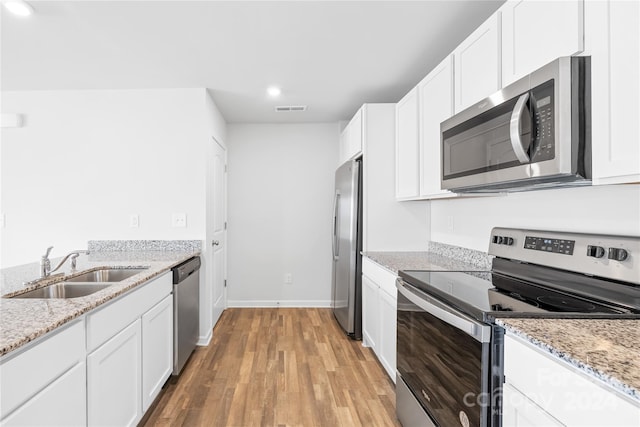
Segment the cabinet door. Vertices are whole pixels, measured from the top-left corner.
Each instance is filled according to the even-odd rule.
[[[453,59],[450,55],[418,84],[419,99],[420,149],[421,154],[420,173],[420,195],[423,197],[449,195],[449,191],[441,189],[441,138],[440,123],[453,115]]]
[[[470,35],[466,40],[462,42],[454,52],[455,92],[455,113],[459,112],[499,90],[501,86],[501,39],[500,12],[496,12]]]
[[[640,72],[640,3],[636,1],[611,1],[607,2],[586,2],[591,16],[596,20],[605,19],[600,27],[594,24],[590,28],[599,28],[598,32],[589,34],[589,39],[593,40],[592,59],[592,119],[593,179],[595,184],[606,184],[640,182],[640,96],[639,76]]]
[[[341,165],[348,160],[348,154],[349,136],[350,128],[348,123],[341,133],[340,137],[339,146],[339,154],[338,165]]]
[[[86,368],[85,363],[79,363],[37,394],[1,422],[2,426],[81,426],[86,425]]]
[[[401,100],[396,104],[396,197],[399,199],[408,199],[417,197],[419,193],[419,149],[418,126],[418,97],[417,88],[414,88]]]
[[[541,408],[531,401],[524,395],[509,384],[504,384],[502,389],[503,405],[503,426],[531,427],[543,427],[564,426],[562,424]]]
[[[378,285],[372,281],[367,277],[363,275],[362,278],[362,313],[363,317],[362,321],[363,345],[370,347],[377,353],[379,334],[379,293]]]
[[[377,353],[381,363],[394,383],[396,379],[396,333],[397,327],[396,323],[397,317],[397,297],[389,295],[387,292],[379,291],[380,311],[380,329],[379,344]]]
[[[141,381],[142,377],[141,368],[141,321],[138,319],[115,336],[97,349],[87,357],[87,384],[88,424],[94,426],[125,426],[136,425],[141,418],[142,410],[141,400],[142,392]]]
[[[595,377],[591,376],[549,353],[518,337],[506,333],[504,340],[504,374],[507,382],[562,424],[574,426],[632,426],[637,427],[640,420],[640,407],[629,399],[618,394],[621,393]]]
[[[352,158],[356,157],[361,154],[363,149],[362,114],[362,108],[356,112],[349,125],[348,148],[349,146],[348,154],[348,158]]]
[[[173,365],[173,296],[171,294],[142,316],[142,380],[143,394],[142,398],[143,412],[147,410],[159,393],[162,387],[171,374]]]
[[[584,20],[584,0],[545,1],[520,0],[510,0],[500,10],[502,14],[502,84],[505,86],[561,56],[570,56],[582,52],[584,48]]]

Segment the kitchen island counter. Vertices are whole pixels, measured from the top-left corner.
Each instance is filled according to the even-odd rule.
[[[0,276],[0,289],[3,296],[0,300],[0,356],[9,353],[103,304],[168,271],[173,267],[194,256],[199,255],[200,251],[190,250],[183,251],[126,251],[94,252],[79,257],[76,272],[64,271],[65,276],[99,268],[146,268],[135,275],[92,294],[83,297],[66,299],[56,299],[6,298],[31,290],[46,286],[50,284],[64,281],[65,277],[56,276],[34,283],[27,283],[38,277],[40,264],[34,263],[2,270]]]
[[[620,392],[636,400],[640,405],[640,360],[638,356],[640,345],[640,320],[632,319],[525,319],[501,318],[495,322],[511,333],[531,343],[536,347],[565,361],[590,376],[598,378]]]

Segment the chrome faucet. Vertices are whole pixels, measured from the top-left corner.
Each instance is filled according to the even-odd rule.
[[[76,261],[78,257],[81,253],[89,254],[89,250],[79,250],[73,251],[66,255],[55,268],[51,269],[51,263],[50,265],[49,255],[54,246],[52,246],[47,248],[45,255],[42,256],[40,265],[41,267],[41,278],[45,278],[50,276],[50,274],[60,269],[67,260],[67,259],[71,258],[71,269],[73,272],[76,268]]]

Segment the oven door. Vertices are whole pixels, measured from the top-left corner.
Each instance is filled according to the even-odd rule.
[[[413,287],[400,279],[397,283],[398,293],[397,318],[397,390],[397,414],[404,427],[415,425],[458,426],[488,426],[490,422],[491,397],[489,384],[491,372],[490,347],[492,328],[460,313],[438,300]]]

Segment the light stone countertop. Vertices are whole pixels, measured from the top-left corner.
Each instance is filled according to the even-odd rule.
[[[195,255],[199,255],[199,251],[187,250],[185,251],[143,251],[121,252],[99,252],[79,256],[76,273],[71,273],[66,265],[65,275],[77,274],[85,270],[106,267],[128,268],[133,267],[145,267],[146,269],[131,277],[88,296],[70,299],[35,299],[3,298],[53,283],[63,281],[64,277],[57,276],[35,284],[24,285],[39,276],[39,263],[28,264],[0,271],[0,291],[3,297],[0,301],[0,357],[72,320],[108,301],[117,297],[145,282],[168,271],[175,266]]]
[[[537,347],[569,363],[587,374],[600,379],[614,388],[640,402],[640,319],[528,319],[498,318],[495,323],[505,328],[508,332],[520,337]]]
[[[448,245],[435,242],[429,242],[429,246],[427,251],[406,252],[404,251],[387,251],[383,252],[377,251],[363,252],[363,255],[396,274],[402,270],[459,271],[490,271],[492,257],[480,251]]]

